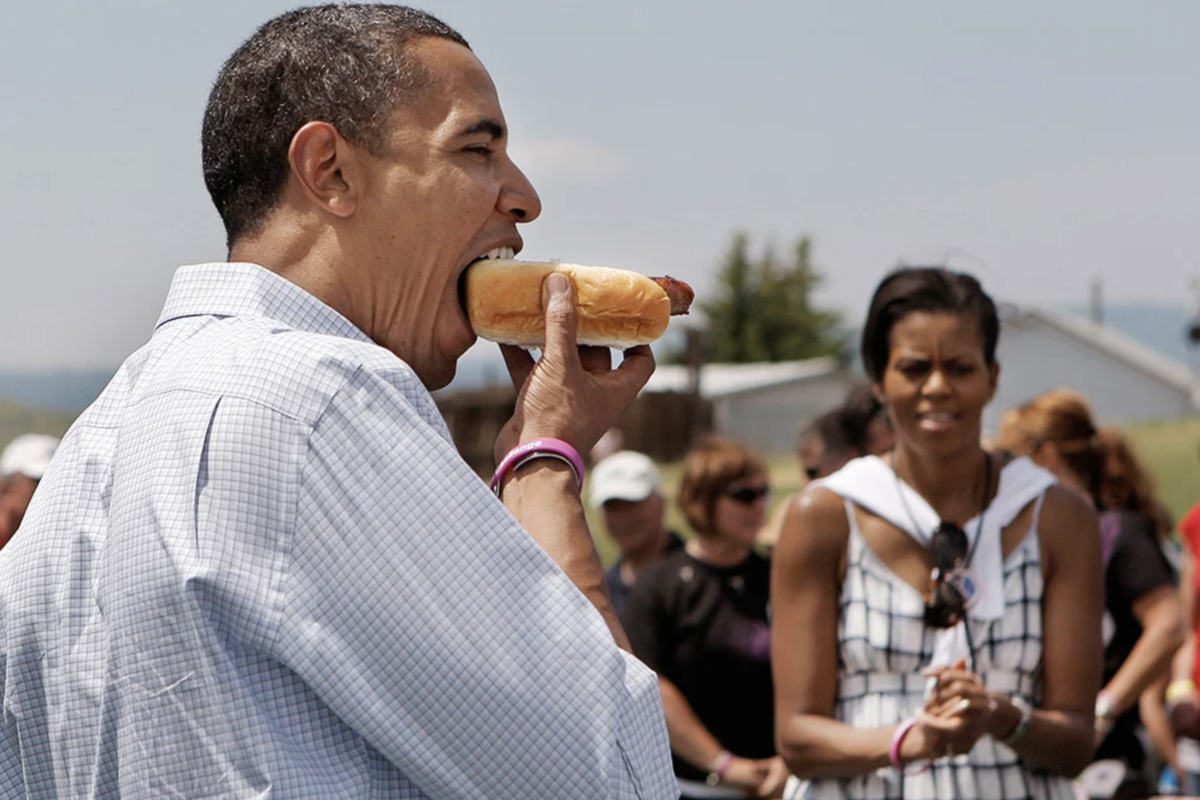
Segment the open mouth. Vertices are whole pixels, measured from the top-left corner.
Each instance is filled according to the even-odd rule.
[[[460,273],[457,286],[459,302],[465,315],[467,311],[466,275],[470,266],[482,260],[495,259],[514,259],[516,252],[514,248],[505,246],[495,248],[471,260]]]

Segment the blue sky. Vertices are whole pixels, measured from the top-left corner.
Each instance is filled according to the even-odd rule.
[[[816,260],[829,276],[822,300],[858,318],[878,277],[898,261],[943,261],[976,272],[998,298],[1022,303],[1081,304],[1093,277],[1103,280],[1108,299],[1189,304],[1189,280],[1200,274],[1200,102],[1199,3],[1060,0],[1054,3],[866,2],[483,2],[440,0],[423,5],[463,32],[494,76],[512,128],[513,150],[543,195],[545,214],[525,231],[526,256],[612,265],[688,278],[703,295],[734,229],[785,246],[800,233],[814,236]],[[293,4],[244,0],[99,2],[5,3],[0,41],[0,135],[8,190],[0,195],[0,225],[5,263],[0,298],[0,368],[109,368],[146,340],[176,265],[223,258],[223,234],[205,193],[199,167],[199,123],[209,87],[224,58],[260,23]]]

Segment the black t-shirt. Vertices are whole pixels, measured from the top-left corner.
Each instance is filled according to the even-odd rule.
[[[622,620],[635,654],[678,688],[703,724],[723,746],[738,757],[766,758],[774,755],[774,700],[770,661],[770,638],[768,618],[770,560],[753,552],[740,566],[715,568],[692,557],[683,549],[667,555],[639,576]],[[675,774],[684,779],[703,780],[707,773],[675,757]]]
[[[1174,572],[1161,548],[1156,535],[1154,522],[1147,516],[1132,511],[1110,511],[1104,513],[1118,525],[1105,573],[1105,608],[1112,624],[1112,638],[1106,643],[1103,680],[1106,686],[1132,651],[1144,631],[1133,612],[1133,605],[1140,597],[1164,586],[1173,586],[1176,582]],[[1144,752],[1135,732],[1140,720],[1136,704],[1120,717],[1096,754],[1096,759],[1119,758],[1139,768],[1144,758]],[[1110,522],[1102,519],[1102,527]]]
[[[613,607],[619,618],[623,621],[628,599],[632,591],[632,585],[625,582],[619,573],[624,559],[618,559],[616,563],[605,573],[605,580]],[[664,550],[664,554],[680,549],[685,545],[684,541],[679,535],[671,531]]]

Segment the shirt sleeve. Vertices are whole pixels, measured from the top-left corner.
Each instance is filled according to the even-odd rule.
[[[300,492],[277,655],[341,718],[433,798],[661,798],[678,796],[655,675],[619,648],[598,612],[459,457],[450,442],[415,410],[418,392],[408,374],[388,377],[360,369],[334,397],[311,433]]]
[[[1149,518],[1135,514],[1122,514],[1120,518],[1121,530],[1114,544],[1114,548],[1107,572],[1107,591],[1112,596],[1131,606],[1138,598],[1160,587],[1175,585],[1175,576],[1155,536],[1152,522]]]

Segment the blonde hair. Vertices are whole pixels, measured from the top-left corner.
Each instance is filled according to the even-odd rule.
[[[995,446],[1018,455],[1033,455],[1046,444],[1053,444],[1067,467],[1082,479],[1095,504],[1100,508],[1127,510],[1143,513],[1153,519],[1159,536],[1167,535],[1172,527],[1168,513],[1158,496],[1153,480],[1124,432],[1114,426],[1096,427],[1092,408],[1084,396],[1071,390],[1061,388],[1052,390],[1003,415]]]

